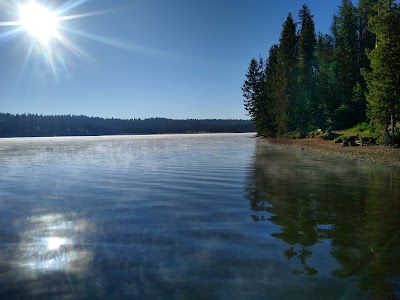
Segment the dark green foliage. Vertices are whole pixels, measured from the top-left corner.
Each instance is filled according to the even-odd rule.
[[[333,39],[330,35],[319,33],[317,38],[316,55],[316,68],[317,68],[315,76],[316,92],[316,99],[319,101],[318,110],[316,121],[316,127],[330,127],[333,123],[334,110],[340,105],[340,100],[338,96],[338,82],[335,73],[335,69],[336,63],[334,57],[334,48]]]
[[[277,134],[282,135],[289,131],[295,130],[296,118],[295,111],[298,106],[296,102],[297,82],[297,60],[298,62],[297,53],[297,44],[296,25],[290,13],[285,22],[284,22],[280,38],[278,54],[278,59],[279,63],[278,68],[278,76],[276,84],[276,114]]]
[[[351,123],[358,122],[362,122],[367,119],[366,118],[366,99],[365,95],[366,91],[366,88],[364,80],[362,81],[357,81],[357,82],[353,89],[353,93],[352,98],[350,104],[354,112],[354,117],[351,119],[355,120]]]
[[[368,50],[374,49],[376,41],[376,36],[369,28],[368,24],[368,20],[372,17],[376,15],[376,11],[375,6],[379,0],[359,0],[357,9],[358,25],[358,48],[358,59],[359,69],[365,68],[370,70],[370,64],[369,60],[367,56],[366,49]],[[362,75],[359,79],[361,86],[365,92],[365,81]]]
[[[263,119],[265,108],[262,97],[264,88],[264,66],[263,61],[260,57],[259,63],[254,57],[250,62],[250,64],[246,75],[246,79],[243,84],[242,89],[244,100],[244,106],[255,125],[258,133],[261,133],[263,130]]]
[[[364,122],[358,124],[353,128],[351,129],[352,131],[357,132],[362,132],[366,131],[370,129],[370,125],[368,123]]]
[[[278,55],[279,49],[278,45],[273,45],[269,52],[269,56],[265,65],[264,82],[262,98],[262,107],[261,114],[262,112],[261,120],[262,124],[258,127],[262,127],[260,133],[266,136],[275,136],[277,131],[276,109],[277,93],[276,87],[279,82],[279,60]]]
[[[10,114],[0,113],[0,137],[34,137],[57,136],[84,136],[136,134],[182,133],[209,132],[251,132],[255,129],[251,121],[241,120],[176,120],[160,118],[121,120],[123,119],[106,119],[94,117],[63,115],[59,116],[48,116],[29,114],[14,115]]]
[[[360,0],[356,7],[351,0],[342,0],[337,13],[333,18],[331,35],[319,33],[316,37],[313,18],[307,6],[303,5],[299,13],[299,29],[296,34],[296,24],[290,13],[284,23],[278,45],[274,45],[271,49],[262,74],[261,69],[262,64],[255,60],[251,62],[249,70],[254,70],[257,88],[245,96],[245,107],[249,112],[260,134],[271,136],[287,136],[294,132],[305,133],[320,128],[346,129],[362,122],[370,121],[381,126],[372,132],[381,131],[390,123],[390,130],[393,134],[396,129],[394,125],[400,117],[400,15],[398,5],[394,0]],[[261,86],[260,80],[265,81]]]
[[[298,76],[297,105],[295,114],[297,118],[296,123],[296,127],[300,129],[304,132],[309,130],[308,125],[317,126],[318,121],[319,105],[315,92],[316,91],[315,78],[314,74],[316,69],[316,47],[317,43],[314,22],[311,14],[307,6],[303,5],[299,13],[299,17],[301,25],[298,42]]]
[[[258,101],[261,95],[263,86],[263,69],[262,60],[260,60],[260,64],[254,57],[250,62],[245,82],[243,84],[242,89],[244,100],[244,106],[247,111],[249,116],[253,119],[256,119],[258,114]]]
[[[335,70],[340,89],[339,91],[342,104],[349,104],[352,97],[353,89],[359,77],[359,70],[357,56],[358,52],[357,45],[357,31],[358,25],[355,8],[350,0],[342,0],[342,4],[339,8],[339,12],[335,19],[333,34],[335,48],[334,52],[336,64],[336,68]]]
[[[376,36],[370,29],[368,24],[368,20],[372,17],[376,15],[376,11],[375,6],[378,0],[359,0],[357,11],[357,15],[359,22],[358,34],[359,34],[358,41],[359,39],[358,48],[358,59],[359,69],[365,68],[369,71],[371,69],[369,60],[367,56],[367,52],[375,47],[376,40]],[[364,78],[360,75],[359,79],[361,86],[365,93],[365,87],[366,87]]]
[[[345,129],[350,127],[354,125],[355,121],[354,122],[354,117],[355,111],[347,104],[341,104],[334,112],[334,122],[337,129]]]
[[[377,124],[383,129],[387,129],[388,124],[393,135],[396,130],[396,121],[400,116],[400,24],[400,10],[398,4],[392,0],[379,0],[376,8],[378,14],[370,18],[369,24],[372,32],[376,34],[376,46],[368,55],[371,65],[371,72],[364,68],[363,73],[367,82],[368,92],[367,96],[368,106],[368,114],[372,121]]]

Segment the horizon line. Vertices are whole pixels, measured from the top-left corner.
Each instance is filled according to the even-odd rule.
[[[187,119],[181,118],[176,118],[178,119],[163,117],[148,117],[140,118],[142,117],[134,118],[128,118],[110,117],[90,116],[82,114],[56,114],[28,113],[26,112],[22,113],[18,113],[0,112],[0,114],[7,114],[17,116],[17,115],[21,116],[23,115],[27,116],[29,115],[45,117],[79,117],[94,118],[98,118],[106,120],[108,119],[110,120],[114,119],[130,121],[133,120],[139,120],[143,121],[146,120],[159,119],[177,121],[186,121],[195,120],[202,121],[211,120],[242,121],[253,121],[250,119],[246,119],[224,118],[185,118]]]

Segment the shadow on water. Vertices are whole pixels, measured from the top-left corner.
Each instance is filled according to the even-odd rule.
[[[245,183],[246,195],[253,213],[250,217],[261,225],[268,221],[278,225],[279,230],[271,235],[287,244],[282,255],[292,267],[293,276],[328,276],[328,278],[351,279],[354,283],[353,288],[365,290],[369,297],[375,299],[391,299],[400,297],[399,289],[400,285],[400,169],[359,161],[345,160],[330,156],[321,156],[282,146],[274,145],[258,139],[252,165],[249,169]]]

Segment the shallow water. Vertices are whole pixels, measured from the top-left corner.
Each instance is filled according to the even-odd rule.
[[[400,236],[400,169],[369,163],[318,155],[252,138],[250,134],[176,135],[4,139],[0,141],[0,297],[93,298],[199,299],[208,298],[231,299],[313,299],[391,298],[400,297]]]

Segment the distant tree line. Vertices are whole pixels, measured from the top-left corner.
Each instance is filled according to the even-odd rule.
[[[355,7],[350,0],[342,0],[337,12],[333,17],[330,34],[316,33],[313,18],[307,5],[303,5],[299,12],[299,23],[296,23],[290,13],[283,25],[279,42],[271,47],[267,59],[260,58],[251,60],[242,88],[245,108],[253,121],[259,134],[269,136],[289,136],[305,134],[318,128],[344,129],[365,121],[375,130],[384,130],[388,133],[395,134],[397,121],[400,117],[400,7],[394,0],[360,0]]]
[[[0,113],[0,137],[30,137],[65,136],[86,136],[109,135],[142,134],[181,133],[192,133],[207,132],[211,133],[226,132],[254,132],[255,128],[253,124],[250,120],[222,120],[214,119],[200,120],[196,119],[180,120],[167,119],[163,118],[133,119],[128,120],[111,118],[107,119],[97,117],[93,117],[69,115],[50,115],[24,114],[18,114]]]

